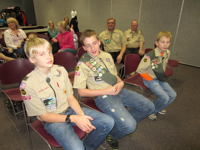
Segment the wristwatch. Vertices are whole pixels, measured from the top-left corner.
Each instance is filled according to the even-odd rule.
[[[67,115],[65,122],[67,123],[71,123],[71,121],[69,117],[71,116],[69,115]]]

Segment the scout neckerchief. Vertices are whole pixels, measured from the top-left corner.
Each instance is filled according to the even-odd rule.
[[[154,72],[154,73],[156,76],[158,80],[163,81],[167,81],[165,74],[165,72],[163,68],[162,64],[160,60],[160,58],[155,56],[155,50],[153,50],[149,52],[145,55],[148,57],[149,56],[151,60],[151,67]]]
[[[92,71],[106,82],[111,85],[113,86],[114,85],[117,83],[117,79],[115,75],[111,74],[107,68],[105,68],[102,66],[98,64],[97,63],[88,53],[87,53],[83,54],[83,55],[80,60],[81,61],[87,65]]]

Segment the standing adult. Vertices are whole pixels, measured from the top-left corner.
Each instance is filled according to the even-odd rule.
[[[12,48],[14,53],[22,55],[20,54],[22,54],[21,43],[25,37],[26,38],[27,38],[26,33],[21,29],[20,28],[18,21],[14,18],[8,18],[7,21],[7,23],[9,27],[9,29],[5,30],[4,33],[4,39],[7,47]]]
[[[111,54],[112,57],[115,63],[116,60],[118,64],[122,61],[122,58],[126,49],[126,40],[122,31],[117,29],[115,29],[116,23],[114,18],[109,18],[107,21],[107,25],[108,29],[102,32],[99,36],[100,39],[104,46],[105,51]]]
[[[70,29],[68,25],[63,21],[62,21],[58,23],[58,27],[57,27],[60,33],[58,34],[57,39],[53,39],[53,42],[57,42],[55,43],[59,42],[59,44],[60,50],[57,52],[63,52],[65,51],[73,53],[75,56],[76,52],[76,49],[74,43],[74,39],[73,35],[70,31]]]
[[[74,30],[75,34],[77,32],[79,32],[78,23],[77,17],[77,13],[76,10],[72,10],[71,12],[71,16],[72,18],[70,22],[70,28]]]
[[[141,59],[144,55],[143,46],[144,41],[145,43],[144,38],[142,34],[142,31],[138,29],[138,22],[139,21],[135,20],[131,22],[131,29],[128,29],[128,30],[124,32],[124,36],[125,36],[127,40],[127,43],[126,48],[127,46],[124,57],[125,57],[125,55],[130,54],[130,53],[139,55]]]

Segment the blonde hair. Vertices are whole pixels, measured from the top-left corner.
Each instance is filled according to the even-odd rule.
[[[29,39],[38,38],[38,36],[36,34],[32,33],[28,35],[28,37]]]
[[[170,43],[172,40],[172,36],[170,32],[168,31],[161,31],[157,36],[156,41],[158,42],[159,41],[161,37],[166,36],[164,37],[170,38]]]
[[[52,47],[50,43],[46,40],[41,38],[35,38],[31,39],[25,43],[25,48],[24,46],[26,56],[29,58],[29,57],[34,58],[35,54],[45,51],[47,49],[51,51],[52,53]]]
[[[19,30],[20,26],[18,22],[15,18],[8,18],[7,20],[7,24],[11,23],[11,22],[15,23],[16,27],[17,30],[18,28]]]
[[[53,23],[53,30],[55,30],[54,23],[54,22],[50,20],[48,23],[50,27],[50,23]],[[52,32],[51,28],[50,29]]]
[[[58,24],[66,30],[64,31],[70,31],[70,27],[63,21],[59,22]]]
[[[84,45],[83,40],[84,42],[84,39],[92,36],[96,36],[97,40],[99,40],[97,33],[93,30],[88,30],[90,29],[86,30],[81,34],[80,39],[81,44]]]

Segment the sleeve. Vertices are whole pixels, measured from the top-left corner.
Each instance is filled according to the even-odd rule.
[[[148,55],[146,54],[142,59],[140,62],[140,63],[136,71],[138,73],[143,74],[147,73],[147,69],[151,66],[151,61]]]
[[[145,41],[143,35],[141,31],[140,32],[140,43],[143,43]]]
[[[24,101],[28,115],[29,116],[37,116],[42,115],[46,113],[47,113],[46,107],[45,106],[41,100],[37,95],[37,92],[36,94],[33,88],[31,87],[34,87],[30,85],[29,82],[22,81],[20,85],[20,89],[23,101]]]
[[[72,85],[68,75],[68,73],[64,67],[63,68],[64,73],[65,71],[66,80],[64,81],[66,81],[65,85],[66,83],[66,88],[68,92],[67,93],[67,97],[69,97],[73,95],[74,94],[72,89]]]
[[[89,71],[84,68],[87,67],[83,62],[79,61],[77,67],[76,65],[76,70],[74,79],[74,83],[73,88],[81,89],[85,89],[86,87],[87,80]]]
[[[7,29],[4,33],[4,39],[7,47],[14,49],[17,49],[17,46],[15,46],[12,39],[8,30]]]
[[[48,31],[51,37],[54,38],[56,37],[53,37],[52,31],[48,28]]]
[[[57,28],[56,26],[55,28],[56,36],[52,38],[57,38],[57,37],[59,33],[58,29]]]
[[[20,31],[24,38],[27,38],[26,34],[21,28]]]

